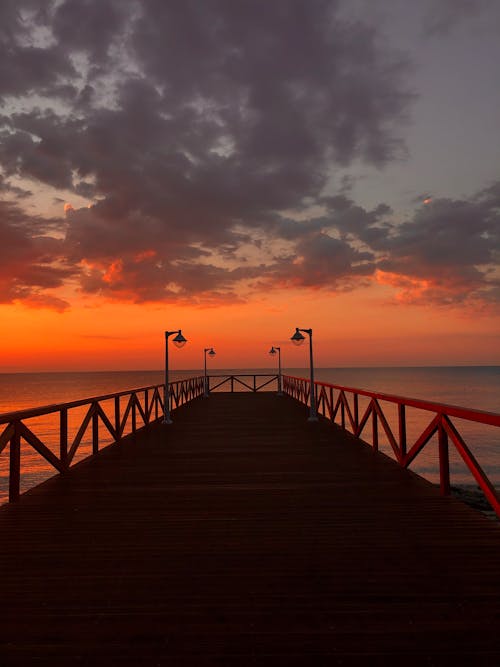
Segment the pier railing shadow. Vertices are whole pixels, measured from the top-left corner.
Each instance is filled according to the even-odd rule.
[[[378,452],[381,435],[386,437],[395,460],[403,467],[408,468],[437,435],[440,490],[443,495],[450,495],[450,442],[459,455],[496,514],[500,519],[500,497],[493,484],[471,450],[461,432],[464,421],[500,427],[500,414],[454,406],[315,381],[315,394],[318,413],[358,438],[367,438],[366,431],[370,430],[368,437],[374,450]],[[283,375],[283,392],[306,405],[310,405],[311,387],[309,379]],[[424,421],[425,426],[419,429],[416,436],[409,439],[407,425],[407,407],[430,413],[430,419]],[[386,417],[391,406],[398,411],[395,421]],[[462,426],[457,426],[457,419]]]
[[[164,410],[163,391],[165,387],[161,384],[58,404],[1,414],[0,419],[0,454],[9,446],[9,501],[16,501],[20,494],[21,470],[21,444],[25,444],[34,450],[59,473],[66,471],[72,464],[78,451],[86,439],[90,441],[92,455],[96,455],[102,447],[121,440],[125,435],[135,432],[162,418]],[[169,383],[170,410],[174,409],[203,394],[204,378],[200,376]],[[33,423],[38,417],[54,417],[59,424],[49,432],[58,440],[58,455],[53,450],[54,440],[38,432]],[[69,415],[74,415],[77,420],[73,435],[69,435]]]

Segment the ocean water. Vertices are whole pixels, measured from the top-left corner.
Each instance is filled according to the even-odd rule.
[[[500,413],[500,367],[417,367],[413,368],[318,368],[315,373],[316,380],[343,386],[368,390]],[[120,372],[36,373],[0,374],[0,413],[65,402],[163,383],[163,371],[124,371]],[[480,464],[496,487],[500,490],[500,428],[488,426],[457,419],[453,421]],[[21,490],[24,491],[54,474],[54,469],[31,447],[23,443],[21,452],[22,462]],[[28,419],[27,424],[57,455],[59,426],[57,415]],[[439,478],[436,436],[412,464],[412,470],[435,483]],[[407,408],[408,449],[432,418],[434,413]],[[450,443],[450,459],[453,485],[472,485],[475,481]],[[6,500],[8,484],[8,446],[0,456],[0,504]],[[69,434],[74,436],[87,408],[78,408],[70,411],[69,422]],[[273,369],[212,369],[210,374],[249,373],[273,374]],[[397,435],[397,408],[389,403],[381,403],[385,415]],[[91,454],[90,428],[75,457],[75,462]],[[170,381],[201,375],[199,370],[187,370],[170,372]],[[381,451],[392,457],[392,450],[381,428],[379,445]],[[309,377],[308,369],[283,369],[283,373],[301,377]],[[362,436],[366,441],[371,442],[371,426],[369,422]],[[112,400],[102,405],[111,417],[113,408]],[[360,415],[368,400],[360,398]],[[237,385],[234,390],[245,391],[244,387]],[[219,390],[230,390],[228,383]],[[274,391],[275,383],[265,388]],[[0,436],[5,427],[0,424]]]

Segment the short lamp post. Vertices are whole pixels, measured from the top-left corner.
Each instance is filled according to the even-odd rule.
[[[212,359],[216,354],[212,346],[211,348],[205,348],[204,351],[204,397],[207,398],[209,397],[209,382],[207,374],[207,353]]]
[[[173,340],[174,345],[179,348],[181,348],[186,344],[187,340],[182,334],[181,329],[174,331],[165,331],[165,376],[164,399],[164,415],[163,424],[172,424],[170,412],[170,398],[169,375],[168,340],[170,336],[176,334]]]
[[[277,396],[283,396],[282,387],[282,382],[281,359],[281,348],[277,346],[272,346],[271,350],[268,353],[274,357],[278,353],[278,389]]]
[[[312,329],[299,329],[297,326],[295,332],[291,338],[291,341],[298,346],[304,342],[305,338],[302,333],[307,333],[309,336],[310,364],[310,411],[308,421],[318,421],[316,405],[316,394],[314,382],[313,346],[312,345]]]

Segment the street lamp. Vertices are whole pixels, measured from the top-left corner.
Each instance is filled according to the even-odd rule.
[[[209,390],[207,374],[207,352],[210,357],[214,357],[216,354],[212,346],[211,348],[205,348],[204,351],[204,398],[208,398],[209,394]]]
[[[281,361],[281,348],[277,346],[272,346],[271,350],[268,353],[274,357],[278,353],[278,389],[277,396],[283,396],[282,388],[282,384]]]
[[[181,348],[186,344],[187,340],[182,334],[181,329],[174,331],[165,331],[165,376],[164,399],[164,415],[163,424],[172,424],[170,412],[169,399],[170,394],[169,383],[169,371],[168,348],[168,340],[170,336],[176,334],[175,338],[173,338],[173,342],[176,347]]]
[[[310,411],[308,421],[318,421],[316,406],[316,394],[314,382],[313,348],[312,345],[312,329],[299,329],[297,326],[295,332],[291,338],[291,341],[298,346],[304,342],[305,338],[301,332],[309,334],[310,362]]]

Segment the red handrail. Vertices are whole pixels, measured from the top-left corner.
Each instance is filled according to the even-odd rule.
[[[381,425],[398,463],[404,467],[408,467],[425,447],[434,435],[438,435],[440,487],[443,495],[449,495],[450,488],[449,444],[450,440],[478,484],[496,514],[500,519],[500,498],[494,486],[468,447],[455,424],[451,421],[451,417],[492,426],[500,426],[500,414],[457,406],[377,392],[323,382],[314,382],[317,412],[359,438],[371,418],[372,428],[372,447],[378,451],[379,429]],[[409,448],[407,443],[406,414],[406,407],[416,408],[433,413],[431,420]],[[295,376],[283,375],[283,391],[292,397],[306,404],[310,404],[310,380]],[[398,434],[395,435],[381,406],[381,402],[397,404],[398,410]],[[370,401],[363,414],[359,413],[358,396],[368,397]],[[352,395],[350,403],[347,395]]]
[[[0,426],[4,425],[4,429],[0,433],[0,454],[9,444],[9,501],[17,500],[20,494],[21,458],[21,441],[25,442],[35,450],[59,472],[63,472],[69,468],[88,429],[92,429],[92,456],[99,452],[102,441],[100,426],[104,426],[105,430],[112,438],[114,443],[120,441],[126,433],[134,432],[161,418],[163,414],[163,393],[164,385],[150,385],[150,386],[57,404],[0,414]],[[25,422],[29,418],[59,413],[59,457],[49,447]],[[170,383],[170,406],[172,410],[204,393],[203,375]],[[68,436],[68,411],[83,406],[89,406],[72,440]],[[114,415],[112,419],[104,412],[101,402],[114,399]],[[120,400],[124,397],[128,397],[126,405]],[[142,421],[142,426],[138,426],[138,420]]]

